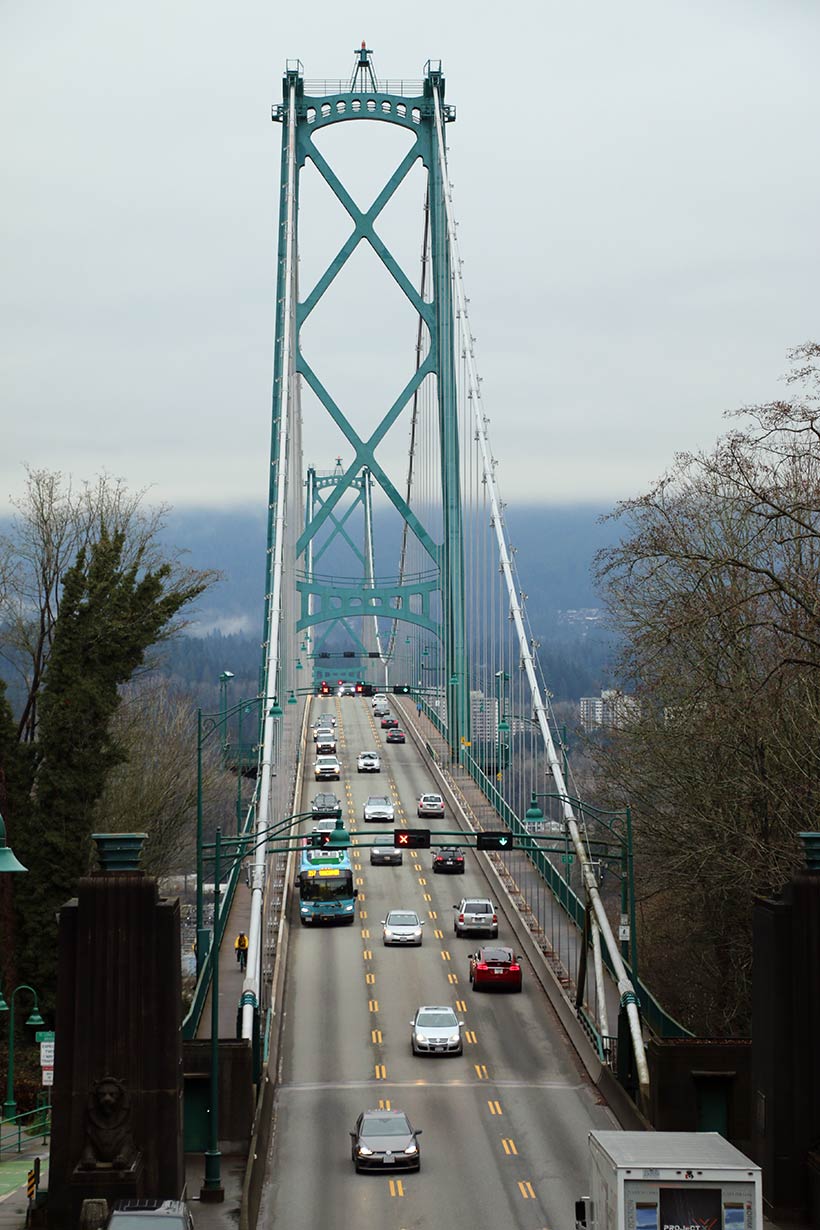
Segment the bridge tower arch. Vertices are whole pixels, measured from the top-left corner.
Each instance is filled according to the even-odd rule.
[[[361,649],[366,652],[370,638],[385,662],[387,629],[412,625],[440,641],[448,742],[454,755],[469,738],[470,692],[465,623],[464,528],[461,503],[452,261],[445,204],[444,126],[455,120],[455,108],[444,102],[445,82],[439,61],[428,61],[420,83],[380,81],[375,74],[371,51],[364,45],[357,51],[351,80],[307,86],[300,61],[287,62],[283,85],[283,103],[273,106],[272,119],[283,125],[271,463],[272,482],[281,460],[282,423],[297,400],[300,380],[307,385],[352,450],[353,458],[317,499],[316,475],[309,473],[304,526],[295,544],[299,606],[295,627],[303,636],[321,624],[359,622]],[[353,411],[325,387],[301,348],[300,330],[360,243],[370,246],[415,312],[419,322],[416,369],[368,435],[358,429]],[[422,573],[382,580],[371,560],[351,579],[322,580],[315,566],[319,535],[340,532],[345,498],[372,488],[397,512],[405,530],[421,545],[430,566]],[[440,510],[435,519],[427,519],[381,465],[377,449],[399,417],[411,410],[422,384],[431,377],[435,387],[440,479]],[[413,137],[410,147],[368,208],[360,208],[313,138],[330,124],[367,122],[398,125]],[[297,282],[300,178],[308,158],[346,212],[352,225],[349,235],[317,281],[302,294]],[[380,214],[419,159],[426,172],[425,244],[429,244],[429,278],[421,293],[374,228]],[[274,593],[279,524],[272,512],[269,531],[270,595]],[[270,600],[265,640],[275,641],[276,604]]]

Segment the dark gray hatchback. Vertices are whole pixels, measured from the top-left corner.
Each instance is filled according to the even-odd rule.
[[[393,1171],[401,1169],[418,1171],[420,1167],[420,1153],[417,1138],[421,1133],[421,1129],[413,1129],[405,1113],[399,1110],[374,1109],[365,1111],[357,1119],[354,1131],[350,1133],[352,1140],[352,1160],[357,1173],[364,1170]]]

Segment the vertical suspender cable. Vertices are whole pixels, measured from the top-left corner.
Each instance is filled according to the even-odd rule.
[[[472,386],[477,439],[481,450],[501,568],[507,586],[511,617],[516,629],[522,664],[529,683],[533,706],[556,790],[562,800],[562,811],[578,859],[591,908],[606,945],[615,974],[621,1002],[627,1012],[642,1106],[648,1107],[649,1079],[636,994],[624,965],[598,890],[597,882],[567,794],[562,768],[549,728],[547,708],[541,694],[531,650],[528,642],[502,521],[481,398],[480,385],[475,366],[473,341],[467,314],[452,208],[452,197],[448,182],[439,91],[434,84],[433,90],[438,152],[444,191],[444,201],[448,234],[453,258],[457,306],[464,322],[469,376]]]

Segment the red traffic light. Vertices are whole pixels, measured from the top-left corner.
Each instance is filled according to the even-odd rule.
[[[431,834],[429,830],[425,829],[394,829],[394,845],[398,848],[430,848],[431,842]]]

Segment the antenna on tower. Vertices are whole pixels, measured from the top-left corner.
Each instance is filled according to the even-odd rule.
[[[366,40],[362,40],[361,47],[354,52],[356,58],[350,86],[351,91],[360,90],[369,90],[378,91],[378,83],[374,71],[372,59],[373,52],[366,45]]]

